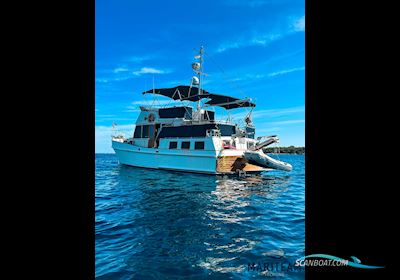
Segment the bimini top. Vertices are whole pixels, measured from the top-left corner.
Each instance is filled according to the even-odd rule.
[[[143,94],[153,94],[151,93],[162,95],[171,98],[175,100],[187,101],[191,101],[195,102],[205,98],[210,99],[205,104],[212,106],[217,106],[222,107],[226,109],[233,109],[241,107],[254,107],[257,105],[251,102],[250,98],[242,99],[218,94],[210,93],[205,90],[201,90],[201,94],[199,94],[199,89],[196,87],[184,86],[180,85],[172,88],[168,88],[154,89],[143,92]]]

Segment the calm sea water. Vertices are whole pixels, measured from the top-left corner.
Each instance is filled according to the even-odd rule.
[[[245,178],[236,178],[142,169],[119,165],[116,156],[112,154],[96,154],[96,206],[95,239],[96,261],[95,266],[97,279],[298,279],[304,279],[304,272],[288,271],[290,266],[299,257],[304,256],[305,244],[305,224],[304,155],[280,155],[279,158],[292,164],[295,169],[290,173],[276,171]],[[269,278],[261,267],[257,270],[249,269],[248,263],[264,266],[275,265],[275,276]]]

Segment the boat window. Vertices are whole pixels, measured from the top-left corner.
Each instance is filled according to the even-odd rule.
[[[230,136],[236,133],[236,127],[232,125],[220,124],[218,126],[219,130],[220,129],[222,137],[223,136]]]
[[[169,149],[177,149],[177,142],[176,141],[173,141],[169,142]]]
[[[190,142],[188,141],[183,141],[181,144],[181,149],[190,149]]]
[[[195,149],[198,150],[204,150],[204,141],[196,141],[195,144]]]
[[[149,126],[151,125],[143,125],[142,136],[142,138],[148,138],[149,136]]]
[[[141,138],[141,132],[142,126],[136,126],[134,133],[134,138]]]
[[[188,107],[190,108],[185,110],[185,114],[184,118],[187,119],[192,119],[192,108]]]
[[[204,115],[204,119],[207,120],[213,121],[215,117],[215,112],[207,110],[205,110]]]
[[[246,126],[245,131],[246,129],[246,137],[249,138],[254,139],[255,137],[255,128],[253,127]]]
[[[193,108],[184,106],[182,107],[162,108],[159,109],[159,114],[160,118],[182,118],[191,119],[192,117],[192,109]]]
[[[254,149],[255,146],[254,142],[247,142],[247,148],[250,149]]]

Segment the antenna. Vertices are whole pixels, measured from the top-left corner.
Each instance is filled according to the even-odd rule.
[[[151,106],[151,107],[155,105],[156,99],[155,91],[154,74],[152,77],[152,81],[153,95],[153,100]]]
[[[202,45],[200,48],[199,55],[200,53],[200,70],[198,74],[199,78],[199,95],[203,94],[202,93],[202,84],[203,80],[202,77],[203,70],[203,66],[204,58],[203,60],[204,49]],[[199,107],[197,108],[199,111],[200,107],[200,97],[197,106]]]
[[[203,57],[204,52],[204,48],[202,45],[200,48],[199,54],[194,57],[196,59],[200,61],[198,62],[194,62],[192,65],[192,69],[194,70],[198,77],[193,77],[192,79],[192,83],[194,84],[198,84],[198,95],[201,95],[202,93],[201,87],[202,85],[203,65],[204,60]],[[200,97],[197,103],[197,110],[200,110]]]

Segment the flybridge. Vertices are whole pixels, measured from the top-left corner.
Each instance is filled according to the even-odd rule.
[[[222,107],[228,110],[243,107],[254,107],[257,105],[251,101],[251,98],[241,99],[229,96],[219,94],[211,93],[205,90],[201,89],[199,95],[199,88],[194,86],[185,86],[181,85],[171,88],[166,88],[154,89],[143,92],[143,94],[156,94],[165,96],[170,98],[174,100],[186,101],[190,101],[194,102],[199,101],[202,99],[210,99],[204,104],[210,106],[217,106]]]

